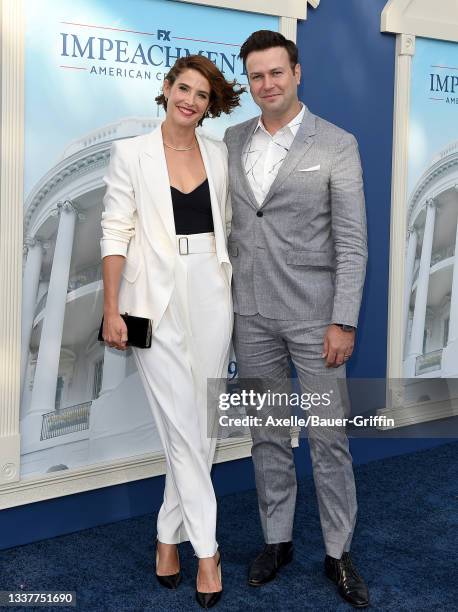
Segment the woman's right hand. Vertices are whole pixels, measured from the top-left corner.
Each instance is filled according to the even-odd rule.
[[[109,314],[104,316],[103,332],[102,333],[105,343],[111,347],[120,350],[127,350],[127,341],[128,337],[126,324],[119,314]]]

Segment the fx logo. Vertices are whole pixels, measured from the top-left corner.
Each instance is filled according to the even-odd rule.
[[[170,41],[170,35],[171,31],[164,30],[160,29],[158,29],[157,32],[157,36],[158,40]]]

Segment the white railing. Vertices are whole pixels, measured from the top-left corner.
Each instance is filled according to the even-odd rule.
[[[41,440],[45,440],[80,431],[87,430],[89,427],[90,410],[92,401],[76,405],[57,410],[43,415],[41,435]]]
[[[90,266],[72,275],[69,279],[67,290],[68,293],[88,284],[101,280],[102,276],[102,266],[100,262],[98,264]],[[47,299],[48,292],[46,292],[39,301],[35,309],[35,317],[45,308]]]
[[[455,252],[455,245],[452,245],[436,251],[432,253],[431,260],[431,267],[439,262],[454,256]],[[412,287],[414,285],[418,277],[419,271],[419,263],[414,272],[413,276]]]
[[[415,372],[416,376],[441,369],[441,364],[443,348],[438,350],[427,353],[423,355],[417,356],[416,361]]]

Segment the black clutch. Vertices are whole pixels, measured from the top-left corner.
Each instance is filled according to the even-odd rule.
[[[127,345],[139,348],[151,348],[152,328],[152,320],[146,318],[129,315],[126,313],[121,315],[127,327],[127,334],[128,336]],[[102,318],[98,336],[98,341],[104,341],[103,336],[103,325],[104,319]]]

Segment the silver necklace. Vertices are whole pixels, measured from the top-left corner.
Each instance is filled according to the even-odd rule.
[[[196,143],[189,147],[182,147],[184,148],[175,147],[169,144],[164,141],[164,145],[169,148],[176,151],[187,151],[191,150],[196,147]]]

